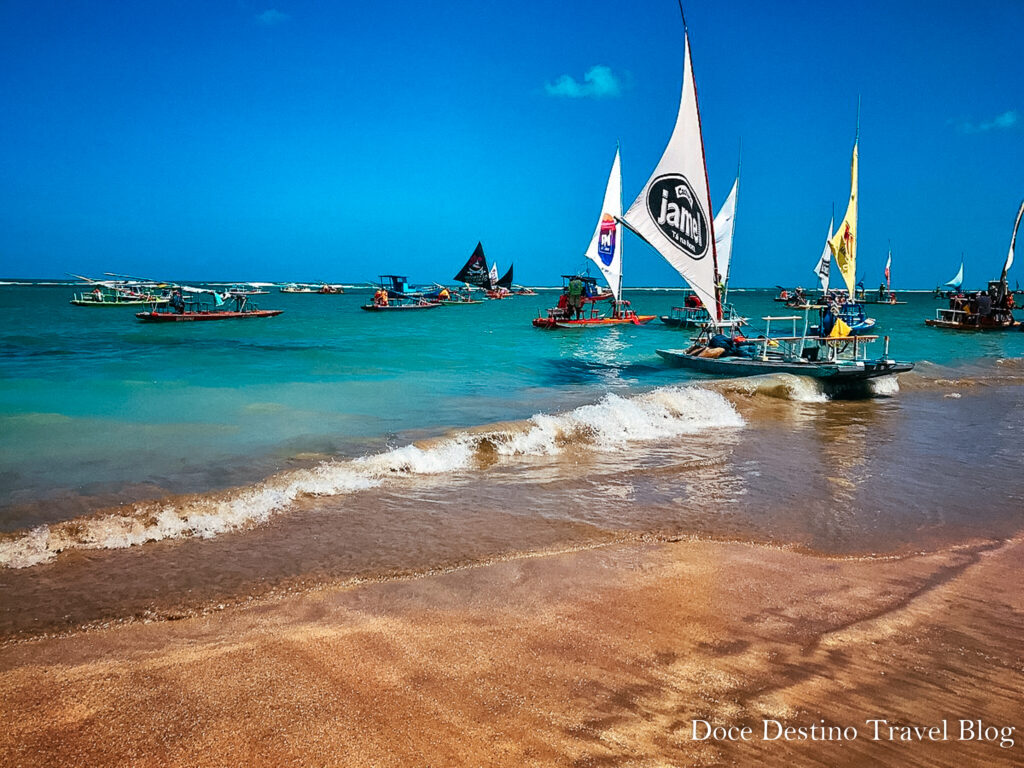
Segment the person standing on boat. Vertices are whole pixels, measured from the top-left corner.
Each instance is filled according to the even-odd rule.
[[[568,288],[568,301],[570,313],[575,315],[576,319],[581,319],[583,315],[583,296],[585,288],[583,281],[578,277],[574,277],[569,281]]]
[[[185,310],[185,303],[180,289],[175,289],[170,300],[170,305],[174,312],[178,314],[184,314]]]

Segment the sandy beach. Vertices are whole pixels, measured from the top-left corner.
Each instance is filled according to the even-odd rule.
[[[372,766],[450,765],[1018,765],[1023,726],[1018,702],[1024,679],[1019,639],[1024,631],[1024,599],[1016,587],[1024,553],[1022,540],[972,542],[936,552],[883,557],[825,557],[765,546],[684,540],[675,542],[619,544],[508,560],[400,580],[315,590],[175,621],[137,622],[63,636],[8,643],[0,652],[0,712],[6,724],[0,736],[0,763],[7,765],[360,765]],[[947,727],[946,741],[873,738],[871,718],[896,726]],[[824,741],[775,738],[777,725],[793,727],[823,725],[857,729],[856,738]],[[1013,728],[1009,748],[996,740],[961,740],[960,719]],[[752,739],[693,741],[694,719],[728,727],[751,726]]]

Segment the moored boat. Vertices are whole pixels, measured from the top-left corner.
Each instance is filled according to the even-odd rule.
[[[375,292],[371,303],[359,306],[363,310],[373,312],[385,312],[408,311],[439,308],[443,305],[436,301],[431,301],[420,295],[412,295],[409,289],[408,277],[400,275],[380,275],[380,286]]]
[[[607,183],[600,216],[585,255],[597,265],[609,286],[609,292],[604,292],[598,287],[596,278],[586,275],[563,275],[564,289],[556,306],[547,310],[546,315],[540,315],[532,320],[533,327],[551,330],[601,328],[623,325],[643,325],[654,319],[655,315],[637,315],[629,302],[622,299],[622,273],[621,166],[619,150],[617,146]],[[598,303],[611,300],[611,315],[600,314]]]
[[[987,291],[968,295],[959,292],[949,298],[948,308],[937,309],[935,318],[925,320],[926,326],[947,330],[978,331],[1001,331],[1011,329],[1022,325],[1014,319],[1012,311],[1016,303],[1007,283],[1007,274],[1013,263],[1016,238],[1024,211],[1024,200],[1021,200],[1013,227],[1008,253],[999,279],[989,282]],[[954,280],[946,284],[959,288],[963,279],[963,258],[960,269]]]
[[[168,308],[160,309],[154,306],[149,312],[136,312],[136,318],[142,322],[153,323],[194,322],[266,318],[282,314],[283,310],[264,310],[251,303],[246,295],[238,295],[233,298],[234,307],[230,309],[222,309],[224,296],[211,291],[189,289],[190,297],[186,301],[178,290],[170,297]],[[203,293],[207,293],[213,296],[217,303],[213,307],[203,304],[194,296]]]
[[[885,338],[885,350],[881,358],[868,358],[867,345],[879,337],[847,335],[841,332],[823,336],[810,326],[805,312],[805,316],[764,317],[765,332],[754,339],[734,333],[726,335],[724,326],[707,326],[688,349],[659,349],[655,352],[673,366],[683,367],[703,373],[734,377],[784,373],[822,379],[857,381],[907,372],[913,369],[914,363],[891,360],[888,355],[888,337]],[[773,322],[792,321],[793,327],[789,335],[773,335],[770,328]],[[803,319],[803,333],[797,333],[797,323]]]

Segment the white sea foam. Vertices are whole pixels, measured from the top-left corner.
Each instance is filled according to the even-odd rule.
[[[722,381],[715,386],[723,391],[751,395],[759,395],[798,402],[815,403],[825,402],[829,399],[825,389],[820,381],[812,378],[783,373],[776,373]]]
[[[895,375],[877,377],[869,380],[870,393],[877,396],[892,396],[896,394],[900,391],[899,381]]]
[[[507,461],[524,455],[541,456],[559,453],[568,442],[584,441],[595,450],[612,450],[627,443],[669,439],[718,427],[739,427],[744,422],[734,408],[720,393],[699,388],[669,387],[632,398],[608,395],[598,402],[558,415],[537,414],[520,427],[460,433],[425,446],[407,445],[370,456],[344,461],[326,461],[313,468],[286,472],[255,485],[223,493],[189,497],[159,506],[141,504],[128,512],[87,517],[35,529],[0,540],[0,566],[22,568],[49,561],[62,551],[73,549],[119,549],[161,540],[192,537],[208,538],[264,522],[287,509],[301,496],[338,496],[366,490],[403,477],[419,475],[437,475],[474,469],[478,450],[485,442]]]

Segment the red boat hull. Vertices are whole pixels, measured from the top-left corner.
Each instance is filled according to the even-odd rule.
[[[558,329],[591,328],[607,327],[619,325],[643,325],[654,319],[655,315],[635,315],[621,318],[594,318],[574,320],[558,320],[548,317],[539,317],[532,320],[534,327],[551,330]]]

